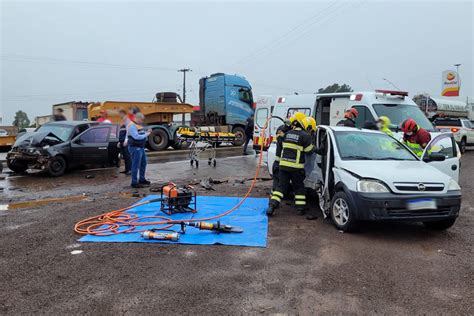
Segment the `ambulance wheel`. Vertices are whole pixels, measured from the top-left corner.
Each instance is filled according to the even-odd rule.
[[[338,191],[334,196],[331,203],[330,214],[333,222],[337,229],[347,232],[354,231],[356,227],[357,223],[356,219],[354,217],[354,207],[348,197],[344,191]]]

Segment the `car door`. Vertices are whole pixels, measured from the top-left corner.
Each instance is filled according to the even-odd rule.
[[[445,133],[439,135],[432,139],[425,149],[421,157],[424,161],[431,153],[439,153],[445,156],[445,161],[432,161],[428,162],[428,163],[442,172],[452,177],[455,181],[459,181],[459,173],[460,161],[457,154],[457,148],[456,143],[454,137],[451,133]]]
[[[75,138],[74,139],[71,144],[72,160],[75,165],[98,165],[103,164],[109,161],[109,136],[114,125],[102,125],[90,128]]]
[[[474,128],[473,123],[467,120],[463,120],[463,125],[466,131],[467,139],[467,143],[470,144],[474,144]]]

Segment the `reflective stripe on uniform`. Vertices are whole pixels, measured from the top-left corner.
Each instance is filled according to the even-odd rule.
[[[280,157],[276,156],[275,157],[275,161],[280,161]]]
[[[298,169],[302,169],[304,168],[304,164],[298,163],[293,162],[282,159],[280,162],[280,166],[288,167]]]
[[[402,142],[408,147],[419,157],[421,157],[423,153],[423,148],[418,144],[407,141]]]
[[[281,198],[277,196],[273,195],[271,198],[271,200],[276,200],[277,202],[281,202]]]
[[[295,199],[304,200],[306,199],[306,196],[304,195],[295,195]]]
[[[297,145],[292,143],[284,142],[283,143],[283,148],[287,148],[292,149],[299,151],[303,151],[303,146]]]
[[[284,196],[283,193],[282,193],[278,191],[274,191],[273,194],[273,195],[278,196],[281,198],[285,197]]]
[[[304,152],[311,152],[309,151],[313,150],[314,147],[312,143],[311,145],[310,145],[305,148],[304,147]]]
[[[295,200],[295,205],[298,205],[296,206],[301,205],[306,205],[306,201]]]

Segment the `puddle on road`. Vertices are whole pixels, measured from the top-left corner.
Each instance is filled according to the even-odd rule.
[[[52,203],[61,202],[75,202],[83,200],[87,198],[87,196],[81,195],[79,196],[71,196],[56,198],[49,198],[45,199],[28,201],[18,202],[13,202],[8,204],[4,204],[0,205],[0,211],[3,210],[10,210],[14,209],[27,208],[31,207],[40,206]]]
[[[76,202],[88,199],[90,197],[86,195],[78,195],[76,196],[70,196],[54,198],[50,198],[35,200],[18,202],[14,202],[7,204],[0,204],[0,211],[4,211],[24,208],[28,208],[40,206],[45,205],[52,203],[65,202]],[[148,196],[145,194],[140,194],[129,192],[119,192],[115,193],[107,194],[107,197],[118,196],[125,198],[132,198]]]

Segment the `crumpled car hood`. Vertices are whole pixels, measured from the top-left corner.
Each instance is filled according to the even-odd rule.
[[[26,148],[27,147],[41,147],[45,145],[54,145],[64,142],[54,134],[50,132],[33,132],[31,133],[26,133],[16,140],[14,147]]]

